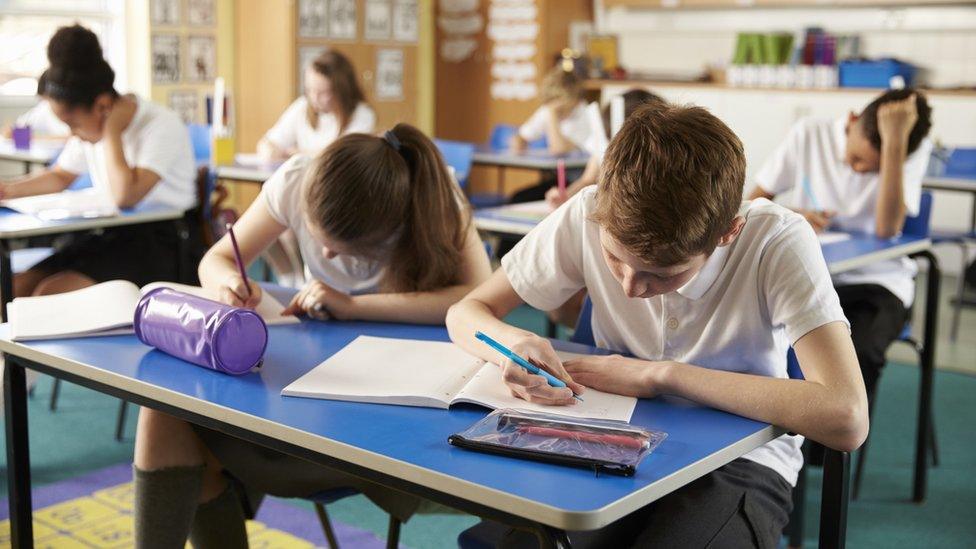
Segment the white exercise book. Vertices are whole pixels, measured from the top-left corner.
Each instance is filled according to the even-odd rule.
[[[360,336],[344,348],[283,389],[281,395],[323,399],[426,407],[446,409],[454,403],[470,403],[491,408],[513,408],[581,417],[630,421],[637,399],[588,389],[582,396],[583,401],[570,406],[550,406],[531,403],[513,396],[503,380],[501,368],[471,355],[452,343]],[[563,361],[584,355],[558,352]]]
[[[155,282],[140,288],[128,281],[115,280],[102,283],[79,290],[53,295],[14,299],[8,306],[11,339],[19,341],[128,334],[134,333],[133,320],[136,306],[144,293],[161,286],[214,300],[203,288],[168,282]],[[256,311],[268,325],[287,324],[301,322],[295,316],[281,316],[284,306],[268,293],[264,292]]]
[[[850,234],[842,232],[838,232],[826,231],[818,234],[818,238],[821,245],[825,245],[848,240],[851,238]]]
[[[1,206],[48,221],[72,219],[111,217],[121,214],[119,208],[103,193],[94,188],[75,191],[69,191],[10,199],[0,201]]]

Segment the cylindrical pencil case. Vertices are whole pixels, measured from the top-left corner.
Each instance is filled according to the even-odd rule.
[[[259,365],[263,357],[268,342],[268,332],[264,320],[252,310],[231,306],[161,286],[145,294],[138,303],[134,317],[134,329],[139,340],[164,352],[200,366],[235,375],[242,374]]]

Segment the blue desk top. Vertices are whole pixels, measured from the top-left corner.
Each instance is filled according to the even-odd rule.
[[[138,206],[134,208],[122,210],[121,215],[110,217],[65,219],[53,221],[43,220],[34,216],[22,213],[6,208],[0,207],[0,239],[15,238],[22,238],[50,234],[57,234],[108,227],[182,218],[184,212],[170,208],[155,206]]]
[[[822,250],[831,274],[835,274],[885,260],[904,256],[930,248],[932,244],[928,238],[910,235],[903,235],[885,240],[869,234],[850,233],[851,239],[823,245]]]
[[[580,529],[601,527],[774,438],[780,432],[765,424],[679,400],[652,399],[639,401],[631,423],[669,433],[669,437],[640,465],[634,477],[594,476],[593,471],[482,454],[457,448],[446,443],[449,435],[464,429],[487,414],[487,409],[461,405],[448,410],[343,402],[279,396],[281,389],[361,335],[448,341],[444,327],[351,322],[347,323],[304,321],[300,324],[270,327],[270,342],[262,369],[237,378],[199,367],[143,346],[133,335],[10,344],[8,325],[0,326],[0,349],[68,371],[215,418],[416,483],[558,527]],[[587,348],[559,341],[557,347],[585,352]]]
[[[561,155],[553,154],[543,149],[527,149],[521,152],[516,152],[506,149],[496,149],[487,144],[481,144],[475,150],[473,159],[475,163],[496,165],[501,166],[530,168],[535,169],[556,169],[558,160],[564,160],[567,169],[575,169],[585,167],[589,159],[589,155],[582,151],[574,151]]]

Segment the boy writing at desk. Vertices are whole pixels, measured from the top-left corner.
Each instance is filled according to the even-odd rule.
[[[850,114],[842,119],[806,119],[798,122],[785,141],[756,175],[757,185],[750,198],[771,198],[787,191],[797,190],[799,211],[819,233],[829,226],[843,230],[872,233],[884,239],[900,234],[907,215],[918,215],[922,183],[933,144],[926,137],[931,126],[931,110],[924,96],[909,89],[888,91],[869,104],[860,115]],[[851,333],[870,402],[874,395],[887,349],[904,328],[914,296],[916,265],[904,256],[833,276],[843,310],[851,325]]]
[[[474,337],[479,329],[568,383],[568,388],[556,389],[510,362],[504,364],[504,379],[513,393],[529,401],[568,406],[585,387],[646,398],[666,393],[782,427],[799,435],[784,435],[600,531],[573,536],[574,545],[701,547],[709,543],[775,546],[791,510],[791,490],[803,461],[800,449],[803,435],[840,450],[850,451],[862,444],[868,429],[866,397],[846,322],[814,232],[800,215],[765,200],[742,202],[745,162],[741,141],[724,124],[702,108],[665,105],[646,105],[630,116],[607,150],[599,189],[587,188],[550,215],[502,260],[502,269],[448,311],[447,325],[453,340],[471,353],[493,362],[497,357]],[[584,287],[593,300],[593,330],[597,345],[633,355],[594,356],[561,363],[548,340],[499,320],[523,301],[541,310],[552,309]],[[787,379],[786,353],[793,345],[806,380]]]

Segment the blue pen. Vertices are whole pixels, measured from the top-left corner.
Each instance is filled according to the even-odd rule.
[[[812,206],[815,211],[822,211],[818,202],[814,194],[808,177],[805,176],[802,183],[803,189],[805,193],[810,201]]]
[[[503,345],[482,332],[478,331],[476,334],[476,338],[482,341],[531,373],[544,377],[550,386],[558,388],[563,388],[567,387],[566,383],[550,374],[546,371],[539,368],[520,356],[516,354]],[[582,402],[582,398],[575,394],[572,397]]]

